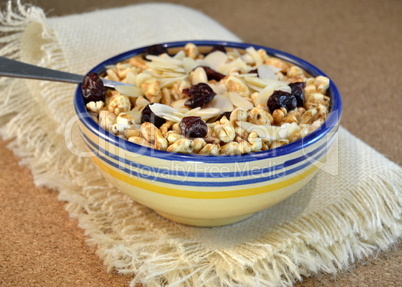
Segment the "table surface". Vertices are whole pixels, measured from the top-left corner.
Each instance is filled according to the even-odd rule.
[[[345,128],[393,161],[401,165],[402,161],[401,88],[402,43],[401,30],[402,1],[396,0],[383,1],[367,0],[307,1],[219,0],[174,0],[165,2],[181,4],[201,10],[239,36],[243,41],[264,45],[296,55],[307,60],[324,70],[338,86],[345,102],[342,123]],[[130,277],[108,272],[93,250],[86,245],[83,231],[77,225],[76,220],[70,218],[64,208],[64,203],[57,200],[57,191],[35,187],[29,169],[18,164],[19,159],[6,148],[8,142],[0,141],[0,198],[0,218],[2,225],[0,232],[0,286],[128,286]],[[402,243],[387,250],[365,259],[337,275],[319,274],[311,278],[305,278],[295,286],[402,286],[400,271],[402,266]],[[49,16],[58,16],[151,1],[114,1],[98,0],[82,1],[72,0],[66,1],[30,0],[33,4],[42,7]]]

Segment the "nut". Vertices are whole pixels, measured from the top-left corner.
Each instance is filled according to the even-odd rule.
[[[108,131],[112,131],[112,127],[114,123],[115,125],[116,119],[116,115],[113,113],[109,111],[105,110],[101,110],[99,114],[99,123],[101,127]]]
[[[165,88],[162,89],[162,94],[161,103],[166,105],[170,105],[172,101],[171,95],[169,89]]]
[[[307,111],[302,115],[300,124],[310,124],[312,123],[317,112],[317,109],[312,109]]]
[[[208,143],[198,152],[198,154],[203,155],[219,155],[219,146],[218,144],[214,144]]]
[[[109,111],[115,114],[115,115],[119,115],[122,112],[126,112],[130,111],[131,107],[131,104],[129,99],[127,96],[117,93],[112,97],[110,102],[107,107]]]
[[[128,137],[128,141],[138,144],[143,146],[152,148],[153,146],[148,141],[141,137],[134,136],[129,138]]]
[[[192,43],[187,43],[184,48],[185,53],[187,57],[189,57],[193,59],[196,59],[199,54],[199,51],[197,46]]]
[[[180,80],[173,84],[173,85],[171,89],[171,95],[173,96],[173,100],[178,100],[182,99],[187,96],[183,93],[183,90],[191,87],[189,80]]]
[[[115,134],[122,133],[124,130],[132,128],[135,122],[135,118],[130,114],[125,113],[121,113],[117,116],[116,121],[114,125],[113,123],[112,130]]]
[[[317,87],[317,91],[324,94],[327,90],[329,88],[330,82],[328,78],[323,76],[319,76],[315,78],[315,86]]]
[[[230,76],[226,78],[222,80],[221,79],[221,83],[224,83],[226,87],[228,92],[233,92],[237,93],[242,97],[249,97],[250,91],[249,93],[249,89],[245,82],[239,78],[234,76]]]
[[[136,129],[131,128],[129,129],[125,129],[123,133],[126,138],[135,137],[141,137],[141,132]]]
[[[262,139],[257,136],[259,135],[255,132],[251,132],[248,136],[247,140],[250,146],[251,150],[251,151],[255,152],[261,150],[262,148]]]
[[[306,79],[304,71],[299,67],[293,65],[287,69],[287,75],[288,79],[294,82],[299,81],[303,81]]]
[[[163,137],[160,131],[156,126],[149,122],[145,122],[141,125],[140,129],[142,136],[149,142],[153,142],[157,136]]]
[[[220,148],[220,154],[225,155],[233,155],[240,154],[239,145],[239,143],[235,142],[228,142]]]
[[[285,139],[279,139],[281,140],[276,140],[271,143],[270,148],[271,149],[279,147],[285,145],[289,143],[289,140]]]
[[[154,144],[154,148],[160,150],[166,150],[168,146],[168,141],[164,138],[160,132],[156,132],[158,133],[155,133]]]
[[[223,142],[227,143],[233,141],[236,135],[235,129],[234,128],[230,121],[225,118],[227,117],[223,117],[220,122],[217,123],[214,127],[214,131],[218,139]]]
[[[170,130],[172,131],[169,131],[164,135],[167,140],[169,144],[172,144],[181,139],[185,137],[179,132],[175,131]]]
[[[167,149],[168,152],[187,153],[191,153],[192,151],[192,144],[193,144],[192,140],[185,138],[181,138],[169,146]]]
[[[163,136],[165,136],[168,132],[174,123],[175,122],[169,121],[166,122],[160,126],[160,130]]]
[[[104,102],[102,101],[95,101],[97,102],[91,101],[86,104],[86,107],[88,110],[97,114],[99,114],[100,110],[104,107]]]
[[[250,122],[259,125],[271,125],[274,121],[273,117],[268,112],[263,109],[259,107],[255,107],[249,111],[248,120]]]
[[[193,152],[195,153],[199,153],[206,145],[207,144],[203,138],[197,138],[193,139]]]
[[[274,110],[272,114],[274,124],[280,126],[284,121],[287,114],[287,110],[286,109],[282,107],[282,108]]]
[[[142,111],[146,106],[150,104],[150,102],[142,96],[141,96],[139,97],[138,97],[135,103],[135,107],[132,109],[135,111]]]
[[[267,65],[271,65],[273,66],[281,69],[281,72],[286,72],[289,67],[289,64],[282,60],[278,58],[274,57],[269,57],[263,62]]]
[[[249,153],[252,151],[252,148],[248,142],[244,140],[243,140],[239,142],[237,147],[239,151],[240,154]]]
[[[242,139],[246,139],[248,135],[248,132],[246,131],[247,130],[239,126],[237,126],[236,128],[235,126],[235,131],[236,135],[240,137]]]
[[[162,97],[162,93],[160,87],[159,81],[154,78],[149,78],[151,79],[147,79],[141,84],[141,88],[143,93],[148,100],[152,103],[159,103]]]
[[[237,108],[231,112],[230,117],[230,122],[234,125],[238,122],[247,121],[247,116],[248,118],[247,111],[246,109],[238,108]]]
[[[142,70],[144,70],[148,68],[148,67],[145,61],[140,58],[136,57],[132,57],[134,58],[130,58],[129,62],[131,66],[133,66],[138,68]]]
[[[114,81],[120,81],[120,79],[118,75],[117,70],[113,69],[107,69],[106,72],[107,76],[106,78],[111,80]]]

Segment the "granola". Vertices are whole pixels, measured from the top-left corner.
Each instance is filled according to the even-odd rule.
[[[217,46],[206,52],[204,47],[198,47],[191,42],[171,55],[162,47],[155,46],[142,54],[108,67],[103,77],[134,85],[134,87],[119,86],[114,90],[106,90],[103,101],[87,94],[86,107],[101,127],[126,140],[145,146],[165,151],[206,155],[231,155],[262,151],[282,146],[306,136],[321,126],[327,118],[330,110],[330,98],[327,94],[329,79],[323,76],[311,77],[306,71],[286,61],[269,55],[262,49],[257,50],[252,47],[242,50]],[[184,132],[183,122],[203,124],[205,131],[200,135],[196,133]],[[193,128],[186,125],[186,130]]]

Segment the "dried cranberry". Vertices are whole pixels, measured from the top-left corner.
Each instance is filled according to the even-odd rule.
[[[226,49],[225,46],[217,44],[218,45],[214,45],[209,53],[211,53],[215,51],[220,51],[224,53],[226,53]]]
[[[226,76],[218,72],[207,66],[199,66],[203,68],[206,73],[208,81],[209,80],[215,80],[219,82],[219,81],[225,77]]]
[[[304,89],[306,85],[306,83],[304,82],[296,82],[294,83],[290,83],[289,86],[291,89],[291,94],[296,97],[298,107],[303,107],[304,105]]]
[[[227,117],[225,118],[230,119],[231,112],[225,112],[221,114],[216,120],[217,121],[223,118],[223,117]]]
[[[203,83],[199,83],[199,84],[192,86],[188,89],[184,89],[183,92],[184,93],[191,97],[190,98],[190,99],[185,102],[185,105],[191,108],[202,107],[208,104],[214,97],[216,95],[208,84]]]
[[[83,78],[82,89],[82,91],[85,103],[87,103],[93,101],[105,101],[105,98],[106,90],[104,86],[103,82],[97,73],[90,73]]]
[[[150,122],[159,128],[160,126],[166,122],[166,120],[165,119],[158,116],[153,113],[149,106],[151,105],[149,104],[142,110],[141,115],[141,123],[148,122]]]
[[[251,70],[247,73],[254,74],[254,73],[258,75],[256,76],[259,77],[258,70],[259,69],[254,69],[252,70]]]
[[[168,54],[168,51],[166,47],[160,44],[155,44],[157,45],[152,45],[144,49],[143,59],[147,60],[146,57],[148,55],[153,55],[157,56],[164,53]]]
[[[208,131],[208,129],[207,125],[200,117],[192,116],[187,116],[189,117],[185,117],[180,121],[179,125],[182,133],[188,138],[196,138],[200,137],[202,138],[206,136]]]
[[[295,109],[297,106],[297,101],[295,96],[290,93],[278,90],[273,92],[273,93],[269,98],[267,102],[267,105],[271,113],[275,110],[280,108],[283,107],[288,111]]]

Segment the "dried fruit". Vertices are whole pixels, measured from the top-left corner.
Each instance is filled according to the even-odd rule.
[[[296,97],[297,103],[297,107],[304,107],[304,88],[306,87],[306,83],[304,82],[294,82],[296,83],[291,83],[288,85],[291,89],[291,94]]]
[[[141,123],[148,122],[152,123],[153,124],[157,127],[159,128],[160,126],[166,122],[166,120],[154,114],[150,108],[150,104],[149,104],[142,110],[141,115]]]
[[[188,117],[184,117],[180,122],[180,127],[182,134],[183,134],[188,138],[202,138],[206,136],[208,131],[208,128],[205,122],[199,117],[194,116],[190,116]]]
[[[199,66],[203,68],[206,73],[208,80],[208,81],[213,80],[217,81],[218,82],[226,76],[218,72],[207,66]]]
[[[105,98],[106,90],[104,86],[103,82],[97,73],[90,73],[84,77],[82,87],[82,91],[85,103],[87,103],[93,101],[105,101]]]
[[[203,83],[199,83],[199,84],[191,86],[189,89],[185,89],[184,88],[183,93],[191,97],[190,98],[190,99],[185,102],[185,106],[187,106],[191,108],[202,107],[208,104],[214,97],[216,95],[208,84]]]
[[[271,113],[275,110],[280,108],[283,107],[288,111],[295,109],[297,106],[297,101],[295,96],[290,93],[285,92],[283,91],[277,90],[273,92],[273,93],[269,98],[267,102],[267,105]]]
[[[216,119],[216,121],[220,121],[223,117],[227,117],[225,118],[230,119],[230,116],[232,112],[226,112],[222,113],[219,117],[219,118]]]
[[[257,74],[257,78],[258,76],[259,78],[258,69],[256,68],[251,70],[247,73],[252,74]]]
[[[222,45],[214,45],[209,53],[211,53],[215,51],[220,51],[224,53],[226,53],[226,48]]]
[[[168,51],[166,47],[160,44],[156,44],[148,47],[144,50],[143,58],[146,60],[147,60],[146,57],[148,55],[153,55],[157,56],[164,53],[168,54]]]

